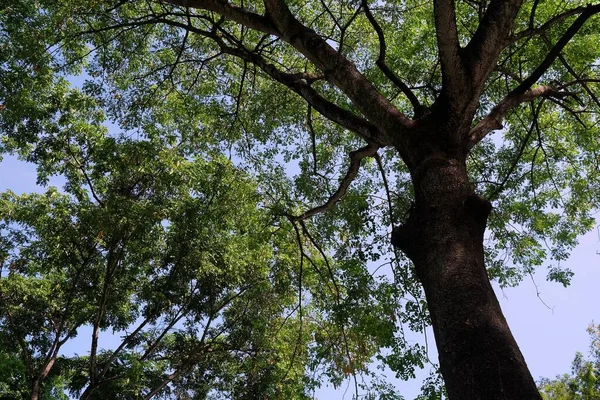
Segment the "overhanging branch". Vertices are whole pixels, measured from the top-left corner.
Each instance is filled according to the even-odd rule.
[[[160,19],[159,22],[178,27],[211,39],[218,45],[222,53],[231,55],[256,66],[273,79],[283,84],[301,96],[317,111],[330,120],[355,133],[365,140],[384,146],[391,144],[391,141],[385,141],[386,136],[373,124],[361,117],[349,111],[342,108],[325,98],[310,85],[323,76],[305,73],[286,73],[279,70],[274,65],[269,63],[259,54],[246,49],[241,43],[236,42],[236,47],[229,46],[217,32],[203,30],[181,22],[167,19]],[[228,38],[233,42],[233,38]]]
[[[543,75],[556,59],[564,48],[580,29],[589,18],[600,11],[600,4],[598,5],[588,6],[571,25],[550,51],[540,65],[532,72],[530,76],[523,81],[520,85],[511,92],[516,94],[524,92],[529,88]]]
[[[288,216],[293,221],[301,221],[323,212],[330,210],[346,193],[350,185],[356,177],[359,171],[361,161],[367,157],[374,157],[380,147],[374,144],[370,144],[350,153],[350,165],[338,188],[335,193],[330,196],[326,203],[317,207],[310,209],[298,216]]]
[[[410,88],[389,68],[385,61],[387,46],[383,30],[373,15],[369,8],[367,0],[362,0],[362,7],[364,10],[366,16],[378,36],[379,46],[379,53],[376,64],[389,80],[400,89],[410,102],[413,108],[415,116],[417,118],[426,111]]]
[[[257,66],[268,75],[275,80],[283,84],[301,96],[310,105],[317,111],[325,117],[345,128],[357,134],[365,140],[376,142],[383,146],[391,144],[392,143],[382,140],[384,137],[375,126],[365,119],[350,112],[340,107],[334,103],[326,99],[314,89],[310,84],[318,78],[312,75],[301,73],[292,74],[282,72],[259,55],[237,48],[222,46],[221,50],[225,53],[238,57]]]
[[[562,22],[569,17],[583,13],[588,7],[581,6],[566,11],[555,16],[550,19],[540,26],[536,28],[530,23],[529,28],[522,31],[516,33],[509,38],[507,44],[511,44],[523,39],[543,34],[559,23]]]
[[[294,17],[287,5],[281,0],[264,0],[266,12],[264,16],[253,13],[222,0],[163,0],[171,4],[197,9],[212,11],[244,26],[271,34],[290,44],[324,73],[326,79],[339,88],[357,107],[366,118],[379,127],[379,134],[387,136],[378,138],[378,142],[391,142],[393,136],[398,135],[403,129],[412,126],[413,122],[392,105],[345,56],[333,48],[320,36],[314,31],[304,25]]]
[[[183,7],[211,11],[223,16],[246,27],[274,35],[278,35],[278,31],[268,18],[264,16],[250,12],[240,7],[235,6],[223,0],[163,0],[164,2]]]
[[[572,95],[572,93],[560,91],[550,86],[540,86],[533,89],[529,88],[545,73],[555,60],[559,57],[560,53],[590,17],[600,12],[600,4],[585,7],[585,9],[571,25],[563,35],[550,50],[544,59],[536,69],[514,89],[484,118],[469,132],[469,148],[471,148],[490,132],[494,130],[502,128],[501,121],[509,110],[516,105],[523,102],[532,100],[538,97],[551,97],[558,98]]]
[[[558,90],[550,86],[538,86],[523,93],[510,95],[508,96],[492,109],[492,111],[472,128],[469,134],[469,148],[471,148],[480,141],[490,132],[494,130],[503,129],[502,120],[509,111],[518,104],[534,100],[541,97],[550,98],[548,97],[560,98],[573,95],[573,93]]]
[[[593,91],[588,87],[587,82],[591,80],[582,78],[573,68],[562,54],[558,54],[558,58],[563,65],[567,70],[576,80],[566,85],[579,84],[583,88],[597,106],[600,107],[600,101]],[[542,39],[546,44],[547,46],[551,47],[551,44],[549,40],[546,35],[542,35]]]

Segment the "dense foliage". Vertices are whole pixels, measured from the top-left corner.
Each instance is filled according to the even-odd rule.
[[[410,331],[422,333],[430,323],[423,291],[409,260],[388,243],[392,227],[406,220],[415,199],[409,169],[398,146],[378,143],[371,136],[378,122],[312,53],[302,53],[294,39],[261,29],[266,6],[256,1],[223,1],[3,0],[0,11],[0,150],[37,165],[41,185],[59,175],[64,187],[46,187],[44,193],[19,194],[8,191],[0,195],[0,363],[0,394],[20,398],[39,390],[39,398],[184,398],[309,398],[322,383],[350,381],[356,396],[400,398],[373,365],[389,368],[401,379],[413,378],[415,369],[430,363],[425,346],[410,340]],[[502,136],[482,135],[466,160],[472,188],[494,203],[485,239],[487,274],[504,286],[515,285],[538,268],[546,268],[548,279],[567,285],[573,272],[560,267],[581,234],[591,229],[600,200],[600,143],[598,139],[598,19],[593,15],[543,71],[539,82],[545,94],[517,101],[498,118],[506,121]],[[352,63],[396,110],[416,118],[431,112],[445,91],[434,16],[434,2],[408,1],[309,1],[287,2],[294,16]],[[523,4],[499,56],[482,87],[474,122],[485,121],[491,110],[538,70],[575,21],[589,11],[581,1],[533,0]],[[465,48],[483,20],[490,1],[456,1],[457,40]],[[424,383],[423,398],[440,399],[442,383],[435,364],[431,364],[432,376]],[[90,331],[88,347],[71,354],[63,350],[76,336]]]
[[[365,370],[372,355],[393,339],[394,325],[384,320],[393,312],[392,299],[381,296],[379,307],[369,306],[369,288],[394,292],[387,284],[378,286],[372,276],[362,274],[350,261],[339,266],[321,256],[309,241],[262,205],[256,186],[246,174],[222,156],[186,156],[176,147],[156,141],[111,136],[102,127],[82,122],[78,130],[54,137],[35,157],[40,166],[40,176],[59,172],[66,180],[63,191],[50,186],[45,193],[18,195],[9,191],[1,194],[2,264],[1,296],[4,372],[12,371],[2,394],[18,397],[30,393],[30,384],[39,380],[50,399],[69,392],[87,398],[118,398],[198,396],[304,398],[319,381],[314,372],[325,373],[336,383],[355,370]],[[91,327],[90,347],[65,355],[63,347],[85,327]],[[350,274],[344,287],[331,275],[342,268]]]

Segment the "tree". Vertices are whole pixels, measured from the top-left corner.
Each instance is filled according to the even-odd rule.
[[[244,399],[273,394],[289,398],[304,390],[302,367],[306,355],[286,341],[296,333],[297,316],[289,314],[297,302],[288,264],[293,258],[293,236],[270,228],[267,215],[256,207],[257,194],[250,180],[223,158],[188,160],[175,149],[164,148],[160,143],[108,137],[98,126],[91,125],[68,137],[74,141],[39,155],[41,164],[62,169],[67,177],[64,194],[52,187],[42,194],[16,195],[10,191],[0,195],[2,277],[0,281],[2,385],[0,391],[4,398],[67,399],[67,392],[86,399],[113,397],[119,399],[201,395],[214,391]],[[60,349],[86,325],[92,328],[88,355],[65,356]],[[113,350],[102,349],[100,332],[110,330],[122,338]],[[251,386],[243,375],[256,375]],[[308,324],[303,334],[313,333]],[[281,334],[270,337],[275,329]]]
[[[540,399],[539,393],[501,311],[488,278],[510,286],[550,258],[549,279],[568,284],[571,272],[558,267],[582,233],[594,226],[591,213],[598,205],[597,89],[597,4],[548,0],[432,1],[301,1],[265,0],[261,2],[208,0],[26,2],[10,0],[2,8],[1,118],[7,151],[18,151],[34,160],[62,127],[59,121],[70,113],[60,95],[65,78],[80,74],[81,92],[98,103],[112,124],[146,139],[159,138],[192,154],[224,153],[255,179],[262,197],[259,204],[296,233],[300,259],[298,299],[302,305],[305,261],[330,289],[332,306],[319,308],[339,326],[369,326],[369,312],[352,304],[395,304],[400,319],[419,331],[430,318],[449,399]],[[413,357],[396,329],[354,330],[354,334],[388,338],[371,344],[395,348],[394,355],[379,357],[401,375],[425,359],[420,351]],[[392,244],[413,263],[409,267],[401,254],[391,256],[395,285],[373,285],[367,264],[388,253],[389,230]],[[345,343],[346,354],[332,363],[346,375],[363,370],[373,351],[356,352],[363,357],[358,361]],[[489,134],[503,128],[503,144]],[[319,274],[319,261],[327,265],[328,274]],[[427,299],[425,310],[420,298],[421,286]],[[292,161],[297,173],[284,165]]]
[[[279,223],[266,208],[257,206],[262,199],[252,179],[219,153],[209,153],[168,145],[162,136],[142,140],[111,134],[96,120],[98,105],[90,98],[65,86],[59,103],[70,112],[53,122],[51,135],[39,138],[45,144],[26,156],[38,164],[40,181],[59,174],[65,181],[62,191],[50,186],[43,194],[0,193],[0,397],[23,399],[112,398],[123,399],[178,398],[278,398],[303,399],[320,382],[307,369],[319,370],[337,384],[350,373],[346,358],[362,364],[389,339],[394,325],[384,319],[394,310],[385,298],[366,315],[369,298],[354,296],[339,302],[339,293],[322,283],[329,265],[299,239],[301,233]],[[64,353],[64,347],[86,327],[91,333],[85,355]],[[364,391],[397,399],[388,384],[375,382],[377,386]],[[363,291],[374,284],[364,276],[348,290]],[[111,331],[116,345],[106,349],[101,332]],[[349,317],[351,307],[355,320],[350,329],[337,321]],[[304,260],[314,267],[305,271]]]
[[[572,375],[565,374],[561,376],[557,376],[554,380],[546,379],[542,379],[539,385],[542,396],[544,400],[595,400],[600,399],[600,382],[598,378],[600,371],[600,326],[595,326],[592,324],[587,328],[591,338],[590,352],[593,359],[587,361],[581,353],[577,352],[572,364]]]

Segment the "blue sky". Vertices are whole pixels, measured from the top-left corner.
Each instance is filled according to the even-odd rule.
[[[592,231],[580,238],[580,243],[571,256],[563,265],[573,270],[575,274],[570,287],[564,288],[559,284],[545,281],[546,272],[543,268],[534,276],[535,282],[528,278],[518,287],[501,290],[495,284],[495,289],[508,322],[535,379],[542,377],[549,377],[568,372],[576,351],[587,354],[589,342],[586,328],[593,320],[600,323],[600,235],[597,227]],[[44,190],[36,185],[36,171],[33,165],[24,163],[11,156],[5,156],[0,165],[0,191],[8,189],[18,193]],[[67,352],[88,353],[89,335],[85,330],[80,330],[80,336],[67,346]],[[396,382],[407,399],[413,399],[418,393],[420,379],[413,382]],[[330,399],[342,398],[345,388],[336,389],[325,388],[317,394],[321,399]],[[112,347],[115,341],[108,333],[102,340],[105,347]],[[62,184],[61,179],[54,179],[49,183],[58,186]],[[435,358],[434,345],[430,340],[431,357]],[[344,397],[351,398],[351,389]]]
[[[598,227],[580,238],[579,246],[574,250],[570,258],[563,265],[572,269],[575,273],[570,287],[564,288],[560,284],[545,281],[545,271],[542,270],[535,276],[535,285],[531,280],[524,281],[519,287],[497,291],[503,310],[514,335],[535,378],[542,376],[550,377],[570,370],[570,364],[577,350],[587,355],[589,343],[589,337],[586,331],[587,326],[594,320],[600,324],[600,286],[600,245]],[[541,299],[537,296],[536,283]],[[541,300],[551,308],[547,308]]]

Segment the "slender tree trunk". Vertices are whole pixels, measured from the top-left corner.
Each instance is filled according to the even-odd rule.
[[[483,236],[491,204],[474,193],[469,182],[464,160],[441,157],[427,158],[411,171],[415,190],[415,205],[406,223],[395,229],[392,235],[393,244],[405,252],[412,260],[425,291],[439,354],[441,372],[445,380],[449,398],[455,400],[497,400],[541,399],[524,359],[510,331],[488,278],[484,263]]]
[[[56,360],[58,355],[58,351],[61,345],[59,338],[59,331],[55,340],[54,347],[52,351],[52,355],[45,365],[43,369],[40,373],[34,380],[32,386],[32,393],[31,400],[37,400],[39,397],[41,383],[48,375],[54,364]]]
[[[40,379],[35,379],[33,383],[32,388],[31,400],[37,400],[39,399],[40,383]]]

